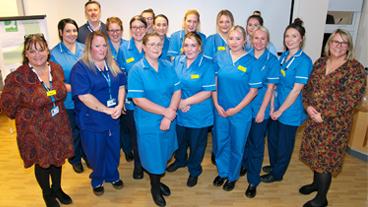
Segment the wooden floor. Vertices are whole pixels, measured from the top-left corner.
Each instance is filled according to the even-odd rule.
[[[314,194],[306,196],[298,193],[298,189],[301,185],[311,182],[312,174],[310,170],[298,160],[298,155],[300,143],[300,132],[299,132],[293,157],[288,170],[282,182],[270,184],[260,184],[256,198],[250,199],[243,195],[248,184],[242,176],[233,191],[227,192],[212,185],[212,181],[217,174],[216,169],[210,162],[210,154],[211,144],[209,143],[203,164],[204,172],[200,177],[197,186],[189,188],[185,185],[188,174],[187,170],[182,168],[173,173],[166,173],[163,181],[171,187],[172,195],[166,199],[168,206],[181,207],[198,207],[215,206],[219,207],[234,206],[269,207],[287,207],[302,206],[304,202],[312,198]],[[82,207],[138,207],[155,206],[149,192],[149,180],[146,174],[143,180],[136,181],[132,179],[133,162],[127,163],[122,155],[121,164],[119,169],[125,185],[123,189],[115,191],[110,184],[105,184],[105,194],[98,198],[92,193],[88,176],[91,171],[87,170],[81,174],[76,174],[68,163],[63,166],[62,188],[74,199],[71,206]],[[33,168],[24,169],[18,152],[14,122],[9,120],[5,116],[0,116],[0,207],[37,207],[44,206],[40,190],[34,177]],[[333,180],[328,197],[330,206],[341,207],[361,207],[368,206],[367,196],[368,172],[367,163],[347,155],[342,173]]]

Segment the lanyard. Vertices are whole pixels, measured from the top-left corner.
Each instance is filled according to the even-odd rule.
[[[48,63],[48,67],[49,77],[50,87],[47,87],[47,86],[44,82],[40,77],[37,72],[33,67],[34,66],[29,65],[29,66],[36,75],[44,89],[47,91],[45,92],[50,92],[53,91],[52,84],[52,80],[53,80],[52,78],[50,65]],[[56,101],[54,95],[48,95],[48,93],[47,94],[50,98],[53,104],[53,107],[57,106],[55,104]]]
[[[87,23],[87,28],[91,33],[95,31],[96,30],[93,30],[88,21]],[[101,22],[99,22],[99,26],[97,27],[99,31],[101,28]]]
[[[109,69],[106,63],[106,61],[104,61],[104,69],[105,69],[104,71],[99,68],[95,63],[95,65],[103,77],[106,81],[108,85],[109,91],[109,95],[110,99],[112,99],[111,90],[111,79],[109,73]]]
[[[295,53],[294,55],[290,61],[289,62],[284,69],[284,71],[288,70],[288,69],[295,59]],[[287,56],[285,56],[282,60],[280,64],[280,66],[283,66],[286,60]]]
[[[264,63],[262,68],[261,69],[262,72],[266,67],[266,66],[268,63],[270,56],[270,52],[268,51],[264,51],[267,52],[267,57],[265,62]]]

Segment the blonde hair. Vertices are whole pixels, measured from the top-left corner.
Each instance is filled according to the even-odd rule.
[[[200,15],[198,11],[199,10],[193,9],[189,10],[188,9],[185,13],[183,23],[183,27],[185,30],[185,22],[187,18],[189,15],[193,15],[197,16],[198,22],[196,30],[196,32],[198,32],[200,28]]]
[[[106,26],[107,30],[109,30],[109,26],[113,23],[114,23],[118,24],[121,30],[123,31],[123,25],[122,20],[118,17],[112,16],[114,17],[111,17],[107,18],[106,22]]]
[[[332,33],[328,39],[325,45],[324,50],[324,54],[326,57],[330,57],[330,45],[332,40],[336,35],[340,35],[345,41],[346,38],[348,45],[348,50],[346,55],[346,59],[348,60],[352,60],[354,55],[353,52],[353,43],[351,34],[347,31],[342,29],[338,29]]]
[[[88,35],[85,44],[85,48],[84,53],[82,57],[82,61],[86,64],[88,65],[90,70],[96,71],[96,68],[94,62],[92,58],[91,50],[92,46],[92,42],[95,37],[100,37],[104,38],[105,41],[107,46],[107,54],[105,58],[106,63],[110,69],[113,75],[113,76],[117,76],[121,71],[112,56],[110,48],[106,34],[100,31],[94,31]]]
[[[257,28],[253,31],[253,35],[254,33],[255,32],[259,30],[265,32],[267,36],[267,42],[269,42],[270,38],[269,30],[267,28],[263,26],[260,25],[256,27]],[[253,37],[252,38],[253,40]]]

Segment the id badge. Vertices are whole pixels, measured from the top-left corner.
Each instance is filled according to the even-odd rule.
[[[116,99],[112,98],[113,99],[109,99],[107,102],[107,107],[111,107],[116,105]]]
[[[56,90],[49,90],[51,91],[47,91],[47,95],[48,97],[56,95]]]
[[[54,106],[51,110],[51,116],[53,117],[59,113],[59,107],[58,106]]]

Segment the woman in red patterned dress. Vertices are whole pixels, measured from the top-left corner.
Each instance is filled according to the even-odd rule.
[[[353,110],[359,103],[364,93],[366,82],[366,75],[363,66],[356,60],[352,58],[353,45],[351,36],[348,32],[338,29],[331,35],[326,44],[324,52],[326,57],[322,57],[315,62],[313,72],[309,81],[303,93],[303,98],[304,106],[309,116],[304,133],[301,146],[300,159],[315,172],[313,182],[314,183],[302,186],[298,191],[302,194],[308,194],[317,191],[315,198],[304,204],[304,207],[328,206],[327,194],[331,181],[331,175],[336,175],[341,171],[346,148],[352,123]]]
[[[48,62],[50,54],[46,40],[42,34],[33,34],[25,37],[23,53],[23,64],[15,71],[9,74],[5,80],[5,84],[0,101],[0,107],[8,117],[15,119],[17,132],[17,142],[21,157],[24,162],[24,167],[28,168],[35,164],[35,177],[42,190],[44,200],[47,207],[56,207],[60,206],[56,198],[63,204],[69,204],[73,201],[68,195],[64,193],[61,187],[61,177],[62,167],[66,158],[73,157],[73,149],[70,126],[68,120],[66,111],[64,107],[63,102],[66,96],[66,89],[64,85],[64,77],[63,72],[60,66],[52,62]],[[50,176],[53,184],[50,187]]]

